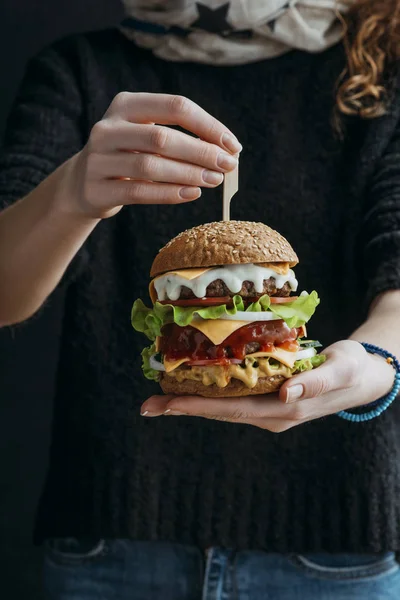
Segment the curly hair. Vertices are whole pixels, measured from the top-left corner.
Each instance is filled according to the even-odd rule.
[[[345,47],[347,55],[347,65],[339,81],[337,93],[337,108],[342,115],[356,115],[366,119],[377,118],[385,113],[389,99],[389,81],[388,74],[394,65],[400,58],[400,0],[357,0],[343,20],[346,31],[345,40]]]

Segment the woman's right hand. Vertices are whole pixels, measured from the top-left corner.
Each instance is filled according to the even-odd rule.
[[[115,97],[102,120],[95,124],[85,148],[66,163],[61,189],[62,202],[68,204],[67,209],[86,217],[105,218],[115,215],[124,205],[139,204],[175,204],[191,201],[201,197],[201,187],[213,188],[221,184],[225,173],[234,169],[237,164],[237,153],[241,151],[241,145],[233,134],[220,122],[190,100],[181,96],[159,94],[122,92]],[[164,125],[180,126],[197,137],[173,129]]]

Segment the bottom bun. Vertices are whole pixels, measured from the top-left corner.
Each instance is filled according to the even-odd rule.
[[[287,379],[282,375],[264,378],[260,378],[256,386],[250,389],[244,383],[237,379],[231,379],[230,383],[225,387],[221,388],[214,384],[207,386],[198,381],[186,380],[182,382],[178,382],[175,378],[163,374],[160,383],[162,389],[165,394],[186,395],[196,395],[206,397],[234,397],[273,393],[277,391]]]

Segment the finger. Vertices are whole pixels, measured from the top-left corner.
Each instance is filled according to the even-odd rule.
[[[275,394],[267,396],[261,396],[234,398],[207,398],[192,396],[178,396],[169,400],[164,411],[165,416],[192,416],[225,422],[246,424],[278,433],[285,431],[299,424],[301,420],[282,417],[283,412],[288,414],[293,411],[293,407],[282,405]],[[281,415],[281,419],[262,416],[264,412],[269,410],[273,413]]]
[[[104,178],[127,177],[158,182],[179,184],[187,186],[204,187],[211,188],[221,184],[224,178],[223,174],[193,165],[161,157],[156,155],[148,154],[120,152],[112,154],[101,154],[93,155],[88,165],[88,178],[96,179],[100,176]]]
[[[157,395],[151,397],[142,404],[141,411],[142,416],[152,417],[159,416],[163,415],[166,409],[168,402],[175,396],[171,395]]]
[[[282,419],[289,418],[292,407],[286,405],[279,401],[277,394],[272,394],[268,395],[259,395],[244,397],[222,398],[206,398],[198,396],[178,396],[170,400],[166,409],[174,414],[178,413],[187,415],[200,416],[221,420],[228,420],[234,422],[248,422],[254,420],[266,418],[278,418]]]
[[[206,398],[194,396],[154,396],[150,398],[142,405],[141,414],[146,417],[167,416],[189,416],[234,423],[240,423],[250,425],[277,433],[283,432],[301,423],[298,419],[280,418],[269,418],[254,416],[258,412],[255,406],[251,412],[248,406],[244,411],[240,405],[241,400],[254,400],[257,405],[257,400],[264,401],[272,404],[278,413],[293,411],[297,407],[282,405],[274,393],[269,396],[261,396],[245,398],[230,398],[224,399]]]
[[[122,92],[115,97],[105,116],[120,117],[134,123],[154,123],[172,125],[177,125],[193,133],[205,141],[216,144],[234,154],[241,151],[242,147],[237,139],[229,129],[194,102],[182,96],[162,94],[136,93]]]
[[[359,360],[358,356],[342,350],[337,348],[328,348],[324,353],[327,357],[327,361],[317,368],[300,374],[296,375],[285,383],[280,390],[279,396],[282,401],[288,403],[294,402],[305,399],[318,398],[330,392],[347,390],[356,384],[360,375]]]
[[[106,180],[95,183],[93,182],[90,193],[93,197],[93,203],[100,208],[111,208],[124,205],[145,204],[178,204],[192,201],[198,199],[201,195],[201,189],[198,187],[186,187],[165,183],[156,183],[144,181]]]
[[[156,125],[139,125],[134,123],[104,119],[96,124],[92,130],[91,137],[92,148],[97,152],[107,153],[117,150],[137,151],[145,153],[156,154],[181,161],[198,165],[220,172],[227,172],[232,170],[237,166],[238,160],[228,152],[222,151],[219,145],[209,143],[179,131]]]

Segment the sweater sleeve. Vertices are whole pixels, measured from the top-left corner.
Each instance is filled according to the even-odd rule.
[[[83,147],[85,134],[81,125],[83,112],[82,99],[74,69],[73,59],[59,49],[61,42],[43,51],[29,62],[18,93],[7,122],[3,146],[0,153],[0,210],[8,206],[26,195],[57,168],[61,164]],[[79,273],[85,261],[85,251],[84,246],[67,269],[62,281],[69,282]]]
[[[379,161],[369,185],[367,196],[366,210],[362,228],[361,240],[363,255],[364,271],[367,283],[367,290],[366,307],[380,294],[391,289],[400,289],[400,123],[395,132],[385,152]]]

